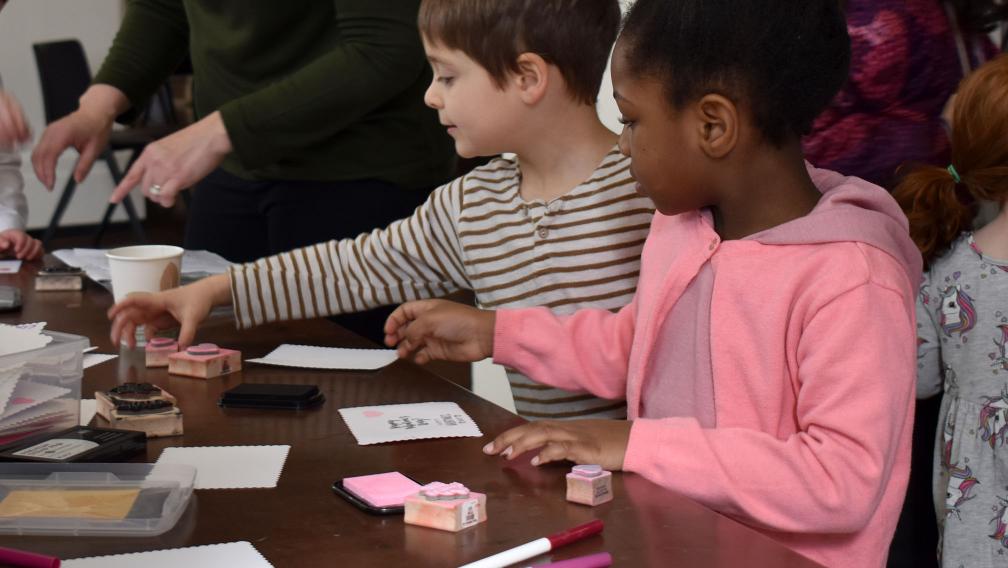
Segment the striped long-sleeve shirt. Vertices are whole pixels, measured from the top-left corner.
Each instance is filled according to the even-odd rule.
[[[605,156],[591,176],[568,193],[549,201],[526,201],[519,195],[520,167],[515,159],[498,158],[435,190],[427,201],[410,217],[352,239],[334,240],[232,267],[230,273],[236,320],[242,329],[271,321],[318,317],[418,299],[443,296],[459,289],[472,289],[480,306],[488,309],[545,306],[562,315],[587,307],[616,310],[629,303],[636,289],[641,253],[653,212],[652,201],[636,193],[627,160],[615,148]],[[509,369],[508,375],[518,413],[529,419],[603,417],[626,417],[625,402],[600,400],[587,393],[573,393],[540,385]]]

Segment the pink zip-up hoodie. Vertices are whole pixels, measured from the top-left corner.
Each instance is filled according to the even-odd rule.
[[[560,318],[543,308],[497,311],[493,359],[544,383],[568,390],[586,389],[603,398],[626,398],[632,427],[623,467],[749,525],[825,566],[883,567],[903,501],[908,477],[916,363],[914,292],[920,280],[921,258],[908,235],[906,218],[887,192],[862,180],[810,167],[808,172],[824,196],[808,215],[741,240],[721,242],[706,213],[694,212],[669,217],[656,213],[643,253],[639,285],[634,301],[619,312],[585,310]],[[708,387],[696,389],[712,408],[713,417],[650,415],[642,395],[650,381],[668,381],[670,377],[707,377]],[[666,321],[691,283],[705,270],[714,272],[703,292],[710,306],[696,321]],[[694,355],[671,362],[661,355],[675,349],[676,341],[699,345]]]

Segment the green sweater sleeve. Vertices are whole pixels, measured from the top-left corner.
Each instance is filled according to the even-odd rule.
[[[111,85],[124,92],[134,109],[142,108],[165,79],[178,65],[187,52],[189,34],[186,14],[182,0],[129,0],[123,21],[108,54],[94,79],[94,83]]]
[[[426,64],[416,23],[418,4],[417,0],[334,0],[335,8],[334,24],[340,37],[331,50],[266,87],[223,104],[220,110],[235,153],[245,168],[252,169],[272,163],[328,138],[396,96],[416,81]]]

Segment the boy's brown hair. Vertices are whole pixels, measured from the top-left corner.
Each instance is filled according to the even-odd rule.
[[[961,232],[969,229],[975,216],[977,200],[989,200],[1004,204],[1008,197],[1008,88],[1008,55],[1000,55],[964,79],[959,88],[954,105],[951,133],[952,165],[948,168],[933,166],[919,166],[910,171],[894,191],[894,196],[907,214],[911,236],[921,251],[926,266],[948,249]]]
[[[418,23],[421,34],[430,42],[461,51],[485,68],[498,85],[503,88],[509,74],[518,72],[517,59],[520,54],[528,52],[536,54],[559,69],[574,100],[587,104],[595,103],[611,48],[617,37],[621,16],[618,0],[423,0],[419,12]]]

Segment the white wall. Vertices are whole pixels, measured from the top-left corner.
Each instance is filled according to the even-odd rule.
[[[4,87],[20,101],[32,126],[33,140],[22,152],[25,191],[29,204],[28,228],[38,228],[46,226],[65,182],[71,174],[77,155],[73,150],[66,152],[57,163],[57,191],[50,193],[37,180],[30,164],[30,152],[45,126],[40,86],[32,48],[32,43],[77,37],[82,43],[94,73],[104,58],[121,21],[123,10],[122,0],[12,0],[0,13],[0,74]],[[104,212],[108,197],[114,186],[105,163],[97,163],[83,184],[79,186],[60,225],[91,224],[99,222]],[[134,195],[134,202],[142,217],[144,212],[144,200]],[[115,220],[125,220],[123,209],[118,207]],[[122,166],[128,156],[119,156]]]
[[[600,90],[597,107],[600,118],[605,125],[615,132],[620,133],[622,126],[618,123],[619,112],[612,95],[612,87],[610,69],[607,65]],[[633,0],[620,0],[620,4],[625,15],[625,13],[633,3]]]

